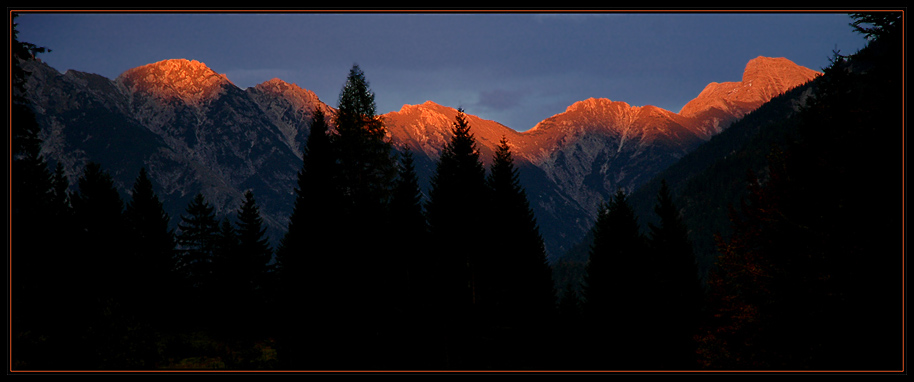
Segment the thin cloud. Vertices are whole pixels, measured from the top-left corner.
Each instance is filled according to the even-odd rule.
[[[481,92],[480,91],[478,100],[475,105],[476,106],[483,110],[490,111],[495,111],[499,112],[517,108],[522,104],[522,100],[526,93],[518,90],[495,89]]]

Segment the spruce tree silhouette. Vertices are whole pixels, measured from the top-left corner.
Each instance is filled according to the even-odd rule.
[[[190,322],[197,324],[207,324],[215,303],[210,294],[213,288],[213,260],[216,240],[219,227],[213,207],[205,198],[202,193],[197,193],[186,208],[186,213],[180,217],[182,221],[178,223],[176,271],[182,276],[182,287],[184,291],[180,296],[181,308],[186,311]]]
[[[311,125],[309,137],[303,151],[303,165],[298,174],[297,186],[295,190],[296,199],[289,220],[287,233],[283,237],[277,249],[277,272],[281,282],[283,293],[295,294],[304,292],[305,284],[295,284],[305,281],[305,269],[309,267],[307,263],[317,261],[326,256],[318,254],[326,249],[316,244],[318,240],[328,239],[335,230],[331,229],[342,203],[334,175],[337,173],[337,154],[331,145],[328,126],[320,109],[316,109],[313,114],[314,118]],[[290,295],[289,303],[293,302]]]
[[[396,299],[396,312],[391,334],[391,350],[399,355],[386,359],[385,366],[395,369],[409,370],[435,368],[433,352],[429,351],[437,339],[425,335],[435,331],[438,325],[439,317],[434,314],[432,303],[438,296],[432,286],[439,275],[431,260],[436,250],[431,245],[428,226],[423,207],[424,197],[420,188],[411,149],[406,145],[400,149],[398,173],[390,204],[391,224],[391,236],[389,240],[395,244],[387,261],[395,262],[394,272],[390,275],[395,282],[391,297]]]
[[[491,254],[487,260],[484,275],[491,286],[493,318],[497,327],[506,328],[503,341],[514,345],[509,348],[512,355],[501,367],[512,368],[534,368],[541,367],[548,342],[542,331],[555,317],[555,291],[551,268],[547,262],[545,246],[534,215],[519,177],[507,139],[503,136],[496,150],[487,180],[492,196],[491,205],[492,243]]]
[[[121,267],[125,260],[127,230],[123,214],[124,204],[110,174],[95,162],[88,162],[78,182],[78,192],[71,196],[75,218],[80,230],[79,243],[81,247],[91,251],[92,255],[87,257],[81,269],[85,278],[85,284],[89,289],[89,294],[101,299],[121,298],[132,274],[124,271]]]
[[[208,280],[212,272],[210,266],[212,260],[215,241],[218,225],[215,215],[214,208],[205,198],[202,193],[197,193],[186,209],[186,214],[181,216],[181,221],[178,226],[178,243],[181,253],[178,260],[177,267],[194,286],[202,287]]]
[[[209,285],[205,286],[204,296],[211,302],[208,314],[204,319],[208,327],[217,331],[221,334],[231,333],[239,337],[246,334],[240,314],[248,307],[242,296],[244,291],[242,278],[244,273],[240,258],[243,256],[239,248],[239,236],[231,220],[227,217],[223,217],[218,225],[218,230],[214,233],[211,269],[211,280]]]
[[[391,225],[396,236],[398,258],[393,260],[403,264],[397,268],[403,270],[394,278],[403,280],[397,283],[400,297],[404,299],[404,305],[411,305],[420,304],[430,296],[423,294],[428,290],[423,286],[428,282],[424,279],[429,275],[427,267],[427,258],[423,257],[423,253],[427,251],[428,239],[428,226],[423,207],[423,197],[419,184],[419,180],[416,171],[412,152],[408,146],[401,149],[397,178],[391,200]]]
[[[252,190],[244,192],[245,199],[237,213],[237,249],[229,264],[229,276],[237,290],[236,295],[235,313],[238,317],[239,324],[238,328],[245,333],[250,333],[250,330],[259,329],[264,323],[262,313],[263,307],[262,302],[266,298],[263,294],[268,275],[268,263],[272,260],[273,252],[270,246],[264,222]]]
[[[309,332],[298,331],[300,340],[289,340],[287,354],[297,353],[291,358],[304,359],[319,368],[361,368],[376,364],[373,360],[379,350],[381,333],[386,329],[393,274],[383,254],[389,253],[389,205],[396,173],[392,147],[380,118],[375,113],[374,94],[370,91],[368,82],[358,65],[353,65],[340,94],[335,133],[321,134],[325,127],[322,114],[317,113],[304,156],[303,168],[299,175],[298,194],[287,232],[279,248],[280,276],[286,295],[291,298],[299,291],[308,291],[311,311],[308,318],[320,323],[326,330]],[[307,349],[291,350],[304,342],[310,342]],[[304,350],[309,351],[309,356],[301,356]],[[311,336],[308,341],[304,341],[305,335]]]
[[[492,259],[494,276],[492,281],[496,288],[496,303],[504,308],[509,320],[516,321],[527,319],[540,320],[551,318],[555,307],[555,289],[546,257],[545,247],[534,215],[523,187],[520,183],[518,170],[515,166],[507,139],[503,137],[496,150],[487,181],[492,191],[492,209],[493,223],[497,230]]]
[[[335,228],[346,235],[333,245],[340,255],[333,259],[341,262],[338,268],[342,271],[336,281],[340,304],[336,304],[335,310],[339,312],[333,322],[339,327],[338,334],[344,338],[333,345],[349,344],[336,349],[351,358],[350,367],[380,367],[374,360],[383,349],[380,339],[388,329],[393,308],[390,303],[393,276],[392,263],[384,256],[392,250],[390,243],[389,204],[397,173],[394,153],[385,127],[376,112],[375,98],[363,71],[357,65],[353,65],[339,96],[339,107],[336,116],[336,133],[330,138],[337,155],[338,165],[335,177],[344,203],[339,211],[341,222]]]
[[[680,211],[673,202],[673,197],[665,180],[662,180],[654,210],[659,219],[659,225],[649,224],[649,241],[654,273],[653,287],[656,298],[649,319],[655,329],[646,335],[654,338],[657,345],[655,358],[657,362],[654,366],[663,369],[693,369],[697,367],[694,354],[696,346],[692,337],[698,333],[698,324],[704,299],[703,288],[699,274],[692,244],[688,236],[688,230],[682,218]]]
[[[469,341],[467,330],[472,330],[474,309],[485,302],[478,279],[481,263],[491,246],[491,242],[488,237],[490,220],[486,214],[489,209],[490,194],[486,184],[485,172],[475,140],[463,110],[459,109],[451,132],[453,136],[443,149],[433,175],[426,209],[433,245],[438,250],[433,260],[440,276],[434,288],[440,296],[436,301],[444,319],[447,367],[473,367],[465,361],[472,356],[461,341]]]
[[[273,255],[273,251],[269,244],[269,238],[266,234],[266,229],[264,220],[260,213],[260,209],[256,202],[253,191],[249,190],[244,193],[245,199],[242,205],[237,212],[237,226],[239,242],[239,250],[243,255],[240,264],[239,271],[243,272],[242,284],[246,290],[253,291],[260,289],[267,267]]]
[[[170,226],[170,216],[165,212],[163,204],[153,190],[153,185],[144,166],[140,170],[130,194],[131,198],[127,203],[124,214],[129,231],[131,256],[134,256],[132,271],[135,275],[131,280],[136,286],[134,299],[136,311],[146,317],[151,322],[171,325],[174,318],[170,301],[179,291],[180,282],[175,271],[175,254],[176,240],[174,231]]]
[[[314,330],[314,328],[328,328],[333,320],[333,303],[340,301],[335,283],[341,269],[333,263],[334,249],[342,236],[341,230],[337,228],[341,223],[342,198],[337,184],[338,154],[331,142],[331,133],[321,110],[316,108],[307,142],[303,150],[303,165],[299,173],[293,210],[289,218],[288,229],[277,249],[277,263],[276,270],[278,293],[276,306],[272,310],[280,320],[279,326],[284,334],[279,340],[280,357],[283,368],[299,369],[308,367],[321,368],[320,362],[325,353],[321,345],[332,337],[333,333],[328,330]]]
[[[344,214],[372,216],[383,212],[389,200],[396,173],[396,166],[390,141],[386,136],[386,129],[376,111],[375,101],[364,73],[357,64],[352,66],[339,97],[339,110],[336,116],[336,134],[332,136],[333,144],[338,152],[339,167],[337,176],[339,180],[340,192],[346,197],[347,205]]]
[[[588,368],[615,368],[636,369],[650,367],[644,363],[650,360],[647,351],[655,344],[643,342],[645,333],[652,329],[645,327],[645,320],[651,300],[649,284],[650,265],[645,240],[640,232],[638,222],[624,192],[620,189],[609,202],[602,205],[593,229],[594,238],[587,267],[583,292],[585,300],[584,309],[588,327],[591,332],[594,352],[589,360]]]

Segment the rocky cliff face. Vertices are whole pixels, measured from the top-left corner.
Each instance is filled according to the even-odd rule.
[[[73,71],[62,74],[37,61],[23,64],[32,72],[28,94],[42,126],[43,152],[52,160],[64,163],[72,184],[88,159],[97,161],[114,174],[120,188],[128,191],[141,165],[147,168],[175,221],[194,194],[202,191],[222,215],[238,209],[243,191],[253,188],[275,241],[281,236],[291,209],[296,178],[314,110],[320,107],[331,122],[336,111],[307,90],[276,78],[243,91],[199,61],[166,60],[126,71],[113,81],[100,76]],[[498,123],[469,115],[468,121],[487,165],[500,138],[507,137],[523,174],[522,178],[552,256],[560,255],[589,229],[599,203],[620,188],[630,191],[739,118],[778,94],[814,78],[818,73],[785,60],[760,57],[748,63],[741,83],[712,83],[678,113],[651,106],[633,106],[624,102],[593,98],[580,101],[522,134]],[[420,176],[429,177],[444,143],[449,139],[457,110],[429,101],[419,105],[409,105],[381,116],[396,147],[409,146],[415,154]]]

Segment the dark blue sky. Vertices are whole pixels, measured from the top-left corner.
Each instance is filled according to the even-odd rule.
[[[53,50],[39,57],[61,72],[71,69],[99,74],[112,79],[129,68],[172,58],[195,59],[224,74],[239,87],[246,88],[276,77],[315,92],[323,101],[335,107],[340,90],[351,66],[357,62],[364,72],[376,97],[379,114],[400,109],[403,104],[417,104],[430,100],[450,107],[463,107],[467,112],[524,131],[580,100],[598,96],[639,106],[651,104],[676,112],[711,82],[739,81],[746,62],[758,56],[784,57],[817,71],[826,66],[835,49],[850,55],[864,46],[864,38],[851,30],[849,15],[837,13],[755,12],[727,13],[504,13],[486,14],[446,13],[244,13],[25,13],[16,19],[21,39]]]

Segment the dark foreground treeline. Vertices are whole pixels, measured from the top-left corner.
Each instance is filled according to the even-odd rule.
[[[774,151],[764,177],[750,176],[747,203],[733,211],[732,234],[718,239],[720,256],[703,286],[685,224],[668,187],[662,187],[655,204],[656,223],[643,233],[625,194],[620,191],[604,205],[596,219],[583,293],[568,285],[559,304],[541,237],[513,163],[509,143],[503,140],[489,169],[484,168],[473,136],[461,109],[426,194],[420,190],[409,150],[392,148],[375,114],[374,97],[358,65],[352,68],[339,97],[339,113],[332,122],[316,114],[305,151],[287,232],[276,249],[269,246],[254,194],[248,192],[234,215],[217,217],[202,194],[192,200],[173,231],[145,171],[139,173],[127,200],[121,198],[108,174],[97,164],[89,162],[72,193],[59,165],[53,172],[40,154],[37,126],[28,106],[17,97],[12,104],[11,223],[11,370],[148,370],[161,368],[311,370],[667,370],[899,369],[901,364],[901,255],[896,238],[902,215],[892,191],[899,189],[901,170],[885,175],[874,171],[874,165],[894,170],[902,159],[895,149],[885,149],[885,138],[901,125],[898,75],[896,18],[860,18],[875,28],[861,31],[877,37],[869,48],[850,58],[837,56],[798,118],[798,134]],[[16,57],[30,58],[44,49],[14,40],[14,88],[28,75],[18,70]]]

